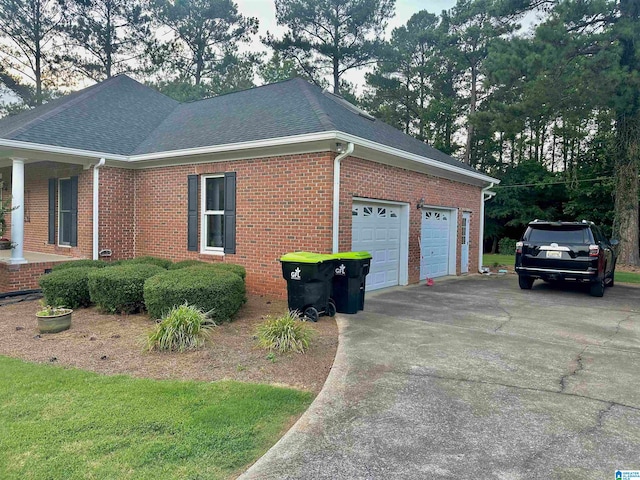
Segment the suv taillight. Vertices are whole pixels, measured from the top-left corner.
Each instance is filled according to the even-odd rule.
[[[516,243],[516,252],[517,254],[521,254],[522,252],[523,242],[520,241]]]
[[[600,249],[598,245],[590,245],[589,248],[589,256],[592,257],[598,257],[599,255]]]

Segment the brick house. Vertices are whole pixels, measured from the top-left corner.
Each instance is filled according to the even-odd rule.
[[[19,207],[9,215],[9,234],[16,247],[0,255],[0,292],[37,288],[37,278],[55,262],[76,258],[120,259],[150,254],[175,260],[192,259],[238,263],[247,267],[247,285],[250,292],[282,296],[287,292],[278,260],[283,253],[299,250],[327,253],[340,250],[368,250],[374,256],[367,289],[414,283],[432,277],[477,271],[480,262],[484,203],[488,188],[498,181],[381,122],[343,100],[300,79],[296,79],[190,103],[179,103],[122,74],[24,113],[0,120],[0,192]]]

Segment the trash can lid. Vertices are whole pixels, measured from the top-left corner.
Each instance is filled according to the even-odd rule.
[[[291,262],[300,263],[317,264],[334,259],[334,255],[312,253],[310,252],[294,252],[283,255],[280,259],[281,262]]]
[[[372,255],[366,251],[352,251],[350,252],[340,252],[332,255],[334,259],[339,260],[362,260],[371,259]]]

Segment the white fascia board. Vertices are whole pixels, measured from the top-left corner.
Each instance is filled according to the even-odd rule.
[[[471,178],[484,182],[498,184],[500,180],[478,172],[470,171],[466,169],[438,161],[433,159],[408,152],[399,149],[341,132],[337,132],[338,134],[337,139],[346,142],[352,142],[358,146],[367,148],[393,156],[413,161],[420,164]],[[357,157],[357,149],[355,155]]]
[[[110,160],[127,161],[129,157],[122,155],[114,154],[64,147],[20,141],[4,139],[0,139],[0,147],[47,153],[80,157],[95,159],[96,158],[103,158]]]
[[[241,150],[256,149],[291,145],[296,144],[321,141],[332,140],[337,138],[337,132],[321,132],[317,133],[274,138],[246,142],[242,142],[177,150],[157,152],[146,154],[132,155],[129,160],[133,163],[171,158],[202,155],[228,152]]]

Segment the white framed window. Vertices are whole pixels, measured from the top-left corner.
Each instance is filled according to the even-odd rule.
[[[202,211],[201,222],[201,251],[205,253],[224,254],[224,212],[225,208],[224,203],[225,195],[224,188],[225,180],[224,175],[211,175],[201,177],[201,207]]]
[[[71,178],[62,178],[58,180],[58,246],[71,246],[72,234],[72,182]]]

